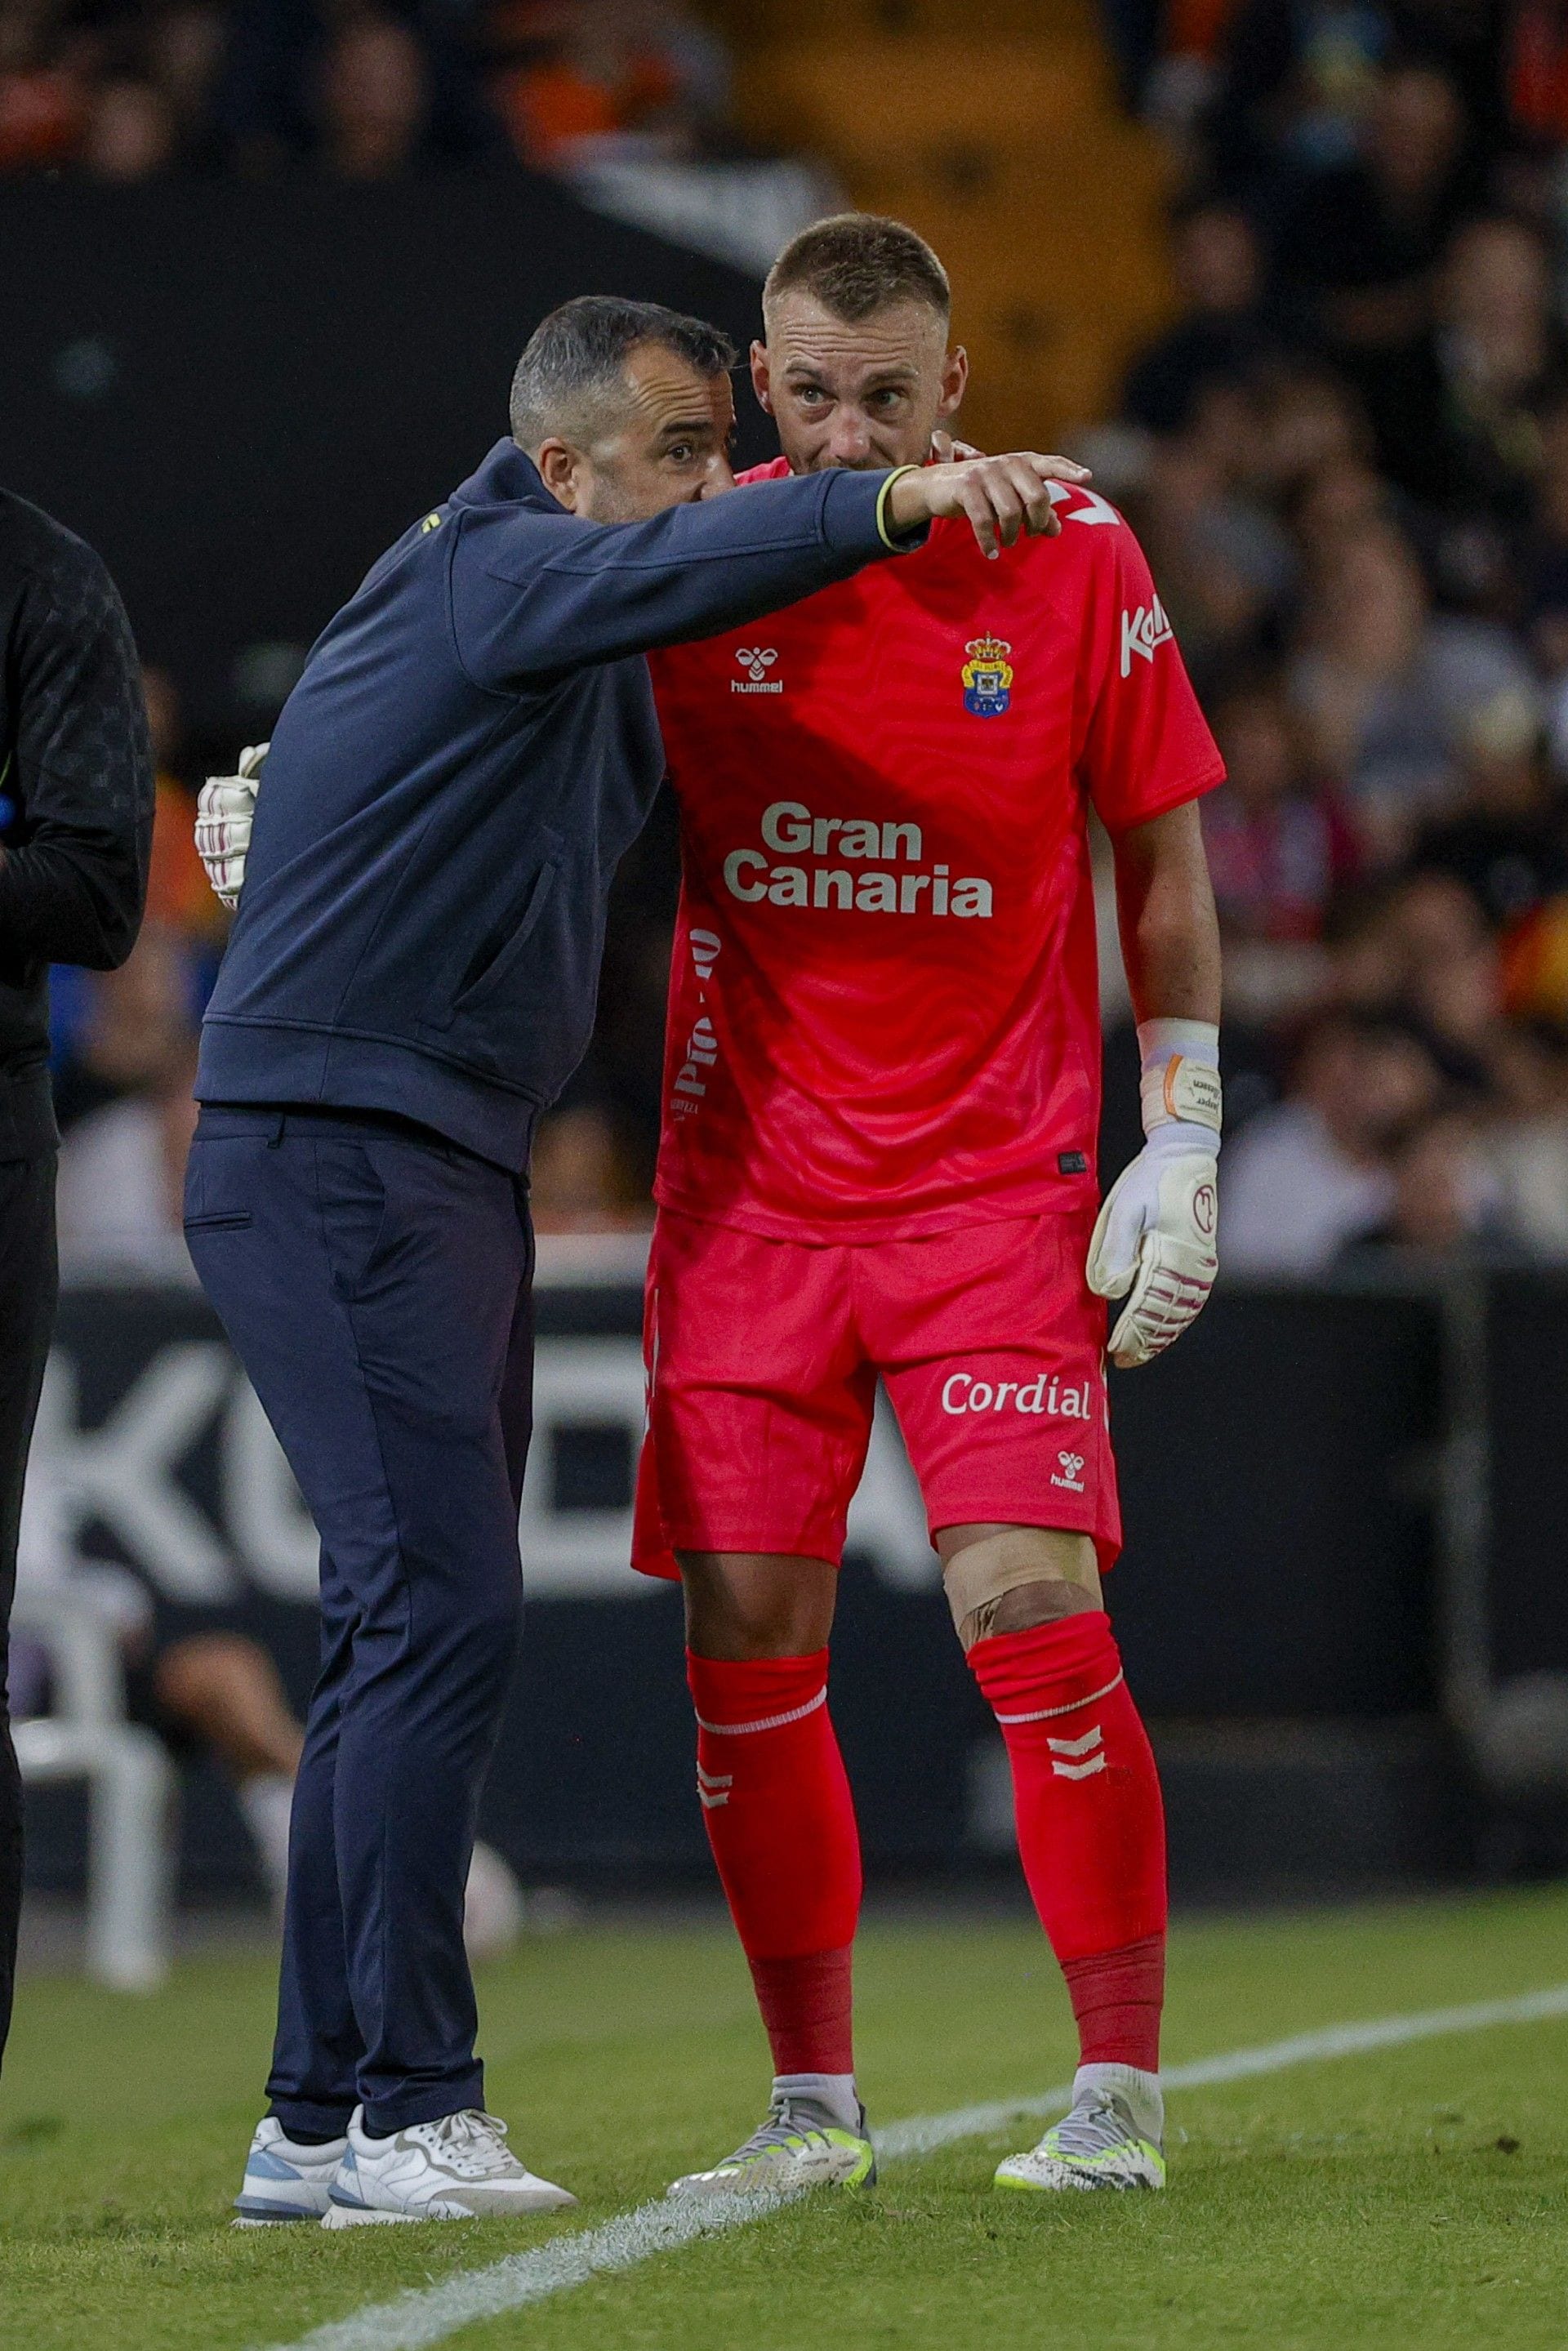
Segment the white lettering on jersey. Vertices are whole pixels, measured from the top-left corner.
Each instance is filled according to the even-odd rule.
[[[715,1066],[718,1058],[718,1040],[710,1018],[705,1009],[695,1019],[687,1040],[683,1062],[673,1082],[671,1110],[677,1116],[694,1112],[708,1089],[705,1073]],[[693,929],[688,940],[698,987],[698,1004],[706,1005],[706,988],[723,945],[717,935],[705,929]]]
[[[1174,632],[1159,597],[1155,594],[1147,609],[1141,605],[1132,611],[1124,611],[1122,618],[1121,643],[1121,675],[1124,678],[1130,674],[1133,653],[1136,653],[1152,664],[1156,650],[1161,644],[1174,641]]]
[[[835,911],[990,920],[994,910],[994,885],[984,876],[952,877],[949,862],[925,864],[923,829],[914,822],[815,816],[803,803],[778,800],[764,810],[759,829],[766,850],[745,846],[728,852],[722,868],[726,889],[737,902]],[[902,870],[852,871],[850,862],[873,862]],[[803,855],[845,862],[807,865],[791,862]],[[766,851],[792,861],[774,864]]]

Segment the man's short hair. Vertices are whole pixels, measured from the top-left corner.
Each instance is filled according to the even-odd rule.
[[[532,449],[552,434],[583,436],[601,425],[624,383],[628,358],[641,345],[656,344],[668,348],[706,379],[727,372],[738,362],[737,348],[718,328],[656,303],[601,296],[575,297],[546,317],[530,338],[517,363],[509,394],[512,437],[523,449]]]
[[[946,323],[952,308],[948,276],[932,248],[913,230],[892,218],[862,213],[835,215],[812,225],[794,237],[776,259],[764,287],[765,314],[779,296],[794,290],[807,293],[836,319],[856,324],[892,304],[912,301],[926,304]]]

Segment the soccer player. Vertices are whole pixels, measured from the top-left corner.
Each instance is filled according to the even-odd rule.
[[[1082,2053],[1071,2114],[997,2172],[998,2185],[1029,2189],[1160,2187],[1165,2177],[1158,2049],[1167,1906],[1158,1779],[1100,1594],[1121,1537],[1104,1391],[1105,1295],[1127,1300],[1108,1342],[1114,1361],[1142,1364],[1191,1322],[1213,1281],[1219,1123],[1218,936],[1195,802],[1223,773],[1133,532],[1098,494],[1060,488],[1061,537],[983,554],[969,531],[939,524],[921,554],[819,592],[768,622],[654,656],[655,695],[682,816],[685,881],[672,979],[664,1121],[646,1311],[651,1423],[640,1484],[637,1565],[684,1580],[702,1811],[770,2041],[776,2074],[768,2118],[739,2150],[671,2192],[715,2193],[869,2179],[873,2163],[851,2051],[851,1960],[862,1883],[854,1810],[825,1699],[837,1566],[881,1377],[919,1477],[956,1630],[1009,1747],[1023,1869],[1074,2005]],[[850,214],[806,230],[774,266],[751,371],[786,453],[763,476],[925,462],[964,393],[966,357],[948,346],[948,284],[935,254],[897,223]],[[1092,807],[1112,834],[1124,957],[1140,1026],[1145,1146],[1095,1214],[1100,1041],[1087,815]]]

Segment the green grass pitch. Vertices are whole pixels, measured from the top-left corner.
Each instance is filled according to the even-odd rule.
[[[805,2344],[1022,2351],[1561,2351],[1568,2342],[1568,2021],[1496,2028],[1177,2095],[1171,2103],[1171,2187],[1165,2196],[1027,2199],[987,2192],[991,2165],[1030,2131],[886,2168],[880,2188],[854,2198],[827,2196],[446,2339],[478,2351],[796,2351]],[[70,1980],[26,1980],[0,2100],[0,2342],[6,2351],[216,2351],[296,2342],[309,2327],[622,2210],[733,2144],[758,2116],[767,2064],[739,1959],[718,1923],[661,1930],[604,1924],[532,1942],[480,1983],[489,2097],[529,2162],[578,2189],[582,2210],[552,2221],[242,2233],[226,2225],[268,2043],[272,1969],[259,1959],[192,1961],[158,1997],[120,1999]],[[1341,2022],[1503,1996],[1568,1980],[1568,1895],[1554,1892],[1182,1925],[1174,1938],[1166,2057],[1175,2064]],[[947,1920],[868,1924],[860,1963],[862,2083],[883,2121],[1046,2088],[1071,2073],[1067,2007],[1054,1968],[1028,1924],[955,1914]]]

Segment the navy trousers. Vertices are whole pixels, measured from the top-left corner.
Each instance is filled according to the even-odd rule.
[[[359,1113],[206,1106],[200,1116],[186,1183],[186,1236],[198,1271],[281,1443],[321,1537],[322,1656],[294,1800],[277,2032],[268,2095],[286,2129],[335,2134],[361,2103],[368,2130],[383,2135],[484,2101],[474,1996],[463,1940],[464,1894],[479,1795],[517,1651],[522,1609],[517,1518],[530,1426],[532,1243],[525,1182],[421,1130]]]

